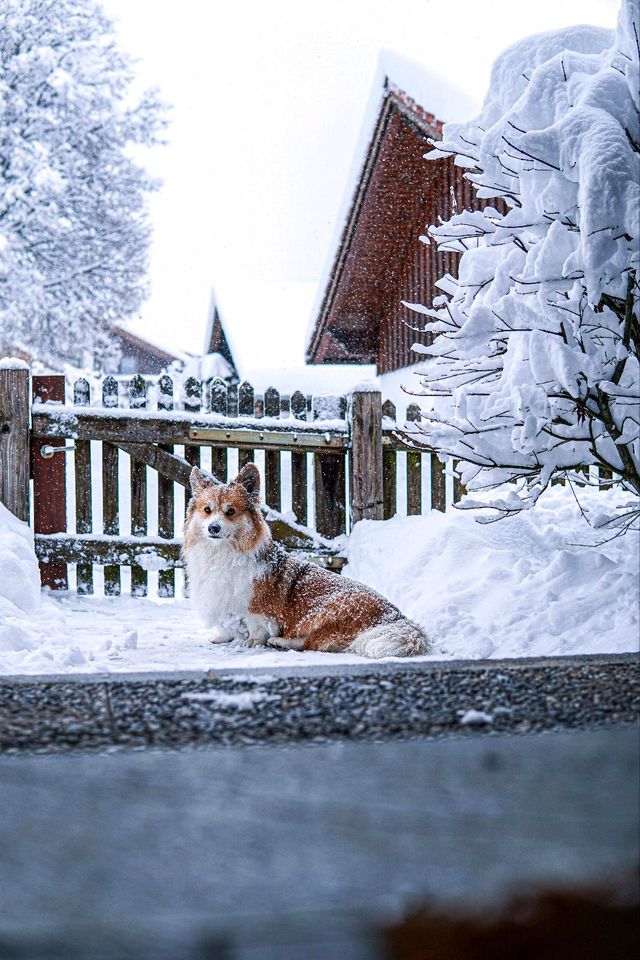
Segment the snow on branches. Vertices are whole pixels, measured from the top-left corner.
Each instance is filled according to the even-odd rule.
[[[493,490],[512,480],[491,501],[501,515],[531,507],[556,474],[596,464],[632,493],[640,493],[639,388],[639,302],[640,160],[638,11],[634,0],[624,0],[616,33],[587,26],[529,37],[507,50],[494,64],[489,92],[480,115],[471,123],[445,125],[442,142],[432,141],[431,158],[454,154],[482,199],[502,198],[501,210],[463,211],[428,231],[441,249],[462,252],[458,278],[443,277],[431,308],[406,304],[430,319],[424,328],[436,336],[431,346],[414,347],[429,358],[421,371],[422,395],[432,399],[424,414],[422,439],[442,453],[455,457],[469,491]]]
[[[109,349],[109,325],[125,319],[138,309],[144,297],[150,231],[145,195],[157,185],[135,160],[130,147],[158,143],[165,112],[153,91],[134,101],[130,89],[133,78],[131,60],[115,47],[111,23],[94,0],[5,0],[0,7],[0,340],[40,359],[75,358],[82,363],[82,352]]]

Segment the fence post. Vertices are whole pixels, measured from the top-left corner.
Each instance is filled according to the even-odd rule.
[[[382,438],[382,403],[380,391],[356,390],[350,395],[349,413],[351,440],[350,485],[351,515],[352,525],[362,519],[383,520],[383,461]]]
[[[34,482],[34,503],[33,508],[34,534],[49,534],[67,531],[66,492],[66,454],[57,455],[45,460],[40,454],[42,447],[48,445],[56,448],[65,446],[65,440],[55,438],[37,439],[32,440],[31,449],[33,478]],[[65,403],[65,375],[37,375],[32,378],[32,397],[34,401],[47,402],[51,401]],[[68,590],[68,571],[67,564],[63,562],[46,563],[40,562],[41,584],[53,590]]]
[[[29,430],[30,398],[29,368],[17,365],[0,366],[0,501],[19,519],[28,523],[30,518],[29,500],[30,456]]]

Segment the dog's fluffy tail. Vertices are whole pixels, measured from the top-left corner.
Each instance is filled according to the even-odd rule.
[[[429,646],[428,638],[418,626],[407,619],[403,618],[384,624],[379,624],[356,635],[347,648],[347,652],[371,658],[378,658],[394,656],[399,657],[417,656],[428,652]]]

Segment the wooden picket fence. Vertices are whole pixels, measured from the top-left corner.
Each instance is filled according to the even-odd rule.
[[[104,593],[117,596],[123,589],[122,567],[130,567],[130,592],[143,597],[148,591],[148,570],[158,570],[158,594],[168,598],[176,592],[176,570],[182,565],[176,519],[183,517],[188,499],[188,476],[194,464],[208,470],[222,483],[261,451],[266,516],[276,540],[337,571],[344,562],[338,538],[361,518],[380,519],[394,516],[401,500],[398,477],[406,484],[403,503],[409,515],[447,507],[445,469],[435,455],[415,450],[403,440],[404,418],[397,422],[395,408],[376,391],[357,390],[348,397],[310,397],[299,391],[284,397],[272,386],[259,396],[249,382],[230,388],[223,380],[174,382],[167,375],[149,382],[139,375],[125,382],[108,376],[93,388],[84,377],[67,389],[63,376],[31,376],[27,369],[0,369],[0,500],[18,516],[33,523],[43,583],[56,590],[69,587],[68,564],[74,565],[77,592],[84,594],[95,592],[94,569],[101,567]],[[420,418],[419,408],[413,404],[406,412],[409,425]],[[282,513],[284,486],[295,521]],[[151,470],[159,475],[150,498]],[[462,492],[456,480],[453,493],[456,500]],[[74,518],[68,516],[68,503],[73,503]],[[99,490],[101,509],[93,508]],[[428,487],[424,483],[423,470],[428,469]],[[123,499],[130,517],[122,516]]]

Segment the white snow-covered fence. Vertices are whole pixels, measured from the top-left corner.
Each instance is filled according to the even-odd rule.
[[[121,566],[131,567],[131,593],[143,596],[147,593],[149,570],[158,571],[158,591],[161,596],[175,595],[175,569],[180,566],[181,538],[175,534],[185,510],[190,471],[194,465],[202,466],[223,482],[260,450],[264,465],[266,516],[275,538],[294,550],[301,550],[327,566],[339,568],[344,561],[332,539],[346,531],[346,464],[350,443],[345,398],[308,398],[299,392],[283,398],[274,387],[257,397],[249,382],[231,389],[220,378],[204,384],[192,378],[176,385],[168,375],[150,384],[138,375],[124,385],[111,376],[92,388],[84,377],[73,384],[72,402],[67,402],[63,377],[35,378],[33,382],[58,380],[56,401],[37,390],[31,414],[31,433],[36,467],[34,471],[36,548],[45,572],[44,581],[54,588],[67,586],[66,564],[75,564],[78,593],[94,592],[94,566],[102,566],[105,593],[117,596],[122,590]],[[64,443],[73,440],[73,455],[56,497],[52,497],[51,481],[64,470],[65,454],[50,458],[42,457],[42,447]],[[76,519],[43,517],[42,506],[63,511],[69,499]],[[283,485],[290,499],[292,512],[281,514]],[[100,507],[95,511],[96,487],[100,490]],[[310,512],[314,518],[313,528],[307,527]],[[45,577],[54,568],[57,576]]]
[[[433,510],[444,512],[460,500],[465,492],[457,470],[457,462],[449,458],[445,464],[438,456],[435,450],[431,450],[420,441],[416,442],[416,433],[420,428],[422,415],[420,406],[414,402],[408,405],[404,420],[392,401],[386,400],[382,406],[383,506],[383,519],[389,519],[397,514],[420,515]]]
[[[1,368],[0,427],[2,458],[2,500],[15,512],[29,518],[29,474],[33,480],[32,518],[43,583],[53,589],[66,589],[71,582],[82,595],[103,589],[107,595],[118,595],[130,585],[132,594],[145,596],[150,588],[168,598],[180,587],[175,573],[181,566],[181,533],[192,466],[198,465],[223,483],[248,461],[257,459],[264,477],[265,514],[275,539],[335,570],[343,564],[341,535],[360,519],[383,519],[401,512],[418,513],[433,509],[444,510],[450,501],[451,486],[435,454],[414,450],[409,431],[421,414],[410,407],[405,422],[396,421],[395,409],[368,385],[355,389],[349,397],[305,397],[300,391],[284,398],[272,387],[259,397],[247,381],[232,389],[220,378],[203,383],[191,378],[180,384],[165,376],[150,382],[138,375],[125,383],[109,376],[98,382],[82,378],[69,386],[61,375],[35,376],[30,381],[28,368]],[[406,499],[401,495],[406,476]]]

